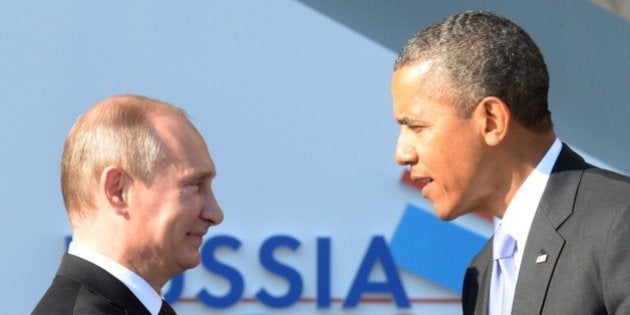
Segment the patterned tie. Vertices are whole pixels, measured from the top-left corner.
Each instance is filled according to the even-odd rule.
[[[507,232],[503,230],[502,223],[499,223],[495,230],[493,241],[493,268],[490,291],[489,311],[489,315],[507,315],[511,314],[513,300],[516,283],[516,270],[514,258],[514,253],[516,249],[516,241]]]
[[[162,305],[158,315],[175,315],[177,314],[167,301],[163,300],[162,301]]]

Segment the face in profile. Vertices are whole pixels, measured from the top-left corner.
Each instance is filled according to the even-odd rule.
[[[392,78],[392,89],[394,116],[401,127],[396,148],[396,159],[399,164],[409,166],[412,180],[421,185],[421,194],[433,204],[437,216],[444,220],[451,220],[463,214],[476,210],[483,197],[481,193],[483,149],[479,128],[474,114],[469,118],[461,117],[452,101],[449,100],[448,83],[444,77],[436,76],[432,70],[430,60],[401,67],[395,71]]]
[[[189,122],[166,116],[154,118],[155,129],[170,153],[170,157],[156,169],[152,177],[146,181],[135,180],[131,186],[130,203],[130,220],[137,228],[136,238],[129,243],[137,244],[134,255],[152,266],[152,270],[161,270],[169,278],[199,264],[200,260],[199,248],[202,243],[202,238],[210,226],[218,224],[223,220],[223,213],[216,200],[212,188],[212,181],[216,173],[214,165],[203,139]]]

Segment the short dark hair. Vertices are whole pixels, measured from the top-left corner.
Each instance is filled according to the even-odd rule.
[[[540,50],[528,34],[514,22],[489,12],[479,11],[467,11],[448,17],[440,22],[429,27],[410,38],[402,48],[395,63],[394,70],[425,60],[431,60],[437,68],[445,74],[454,88],[454,100],[460,114],[466,116],[471,114],[475,105],[485,97],[494,96],[506,102],[515,120],[528,129],[537,132],[550,131],[553,126],[547,100],[549,85],[549,77],[546,65]]]

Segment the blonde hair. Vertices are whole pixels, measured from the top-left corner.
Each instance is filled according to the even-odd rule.
[[[63,199],[71,221],[75,215],[84,216],[94,207],[94,200],[91,194],[98,183],[101,173],[106,166],[114,164],[120,167],[131,177],[150,181],[151,174],[160,163],[168,158],[168,152],[153,128],[151,118],[157,115],[175,115],[188,121],[183,110],[169,104],[142,96],[134,95],[118,95],[100,101],[79,117],[67,136],[61,160],[61,183]]]

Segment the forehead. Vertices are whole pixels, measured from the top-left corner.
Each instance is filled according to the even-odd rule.
[[[448,95],[449,86],[445,76],[436,69],[432,61],[425,61],[405,66],[394,71],[392,78],[392,93],[395,116],[406,115],[412,115],[430,111],[433,112],[454,111],[454,107],[449,100]],[[403,117],[396,117],[397,119]]]
[[[187,119],[173,116],[161,116],[153,118],[153,121],[156,132],[165,146],[172,160],[171,162],[184,169],[189,169],[185,172],[214,172],[215,167],[204,140],[200,133],[197,130]]]
[[[428,96],[437,95],[437,91],[441,91],[446,82],[443,78],[444,76],[439,74],[439,72],[433,61],[429,60],[404,66],[393,72],[392,79],[392,93],[394,97],[412,97],[419,94],[425,94]]]
[[[435,62],[431,60],[424,60],[422,61],[414,62],[401,67],[396,70],[393,78],[399,81],[404,82],[412,81],[416,79],[429,73],[433,68]]]

